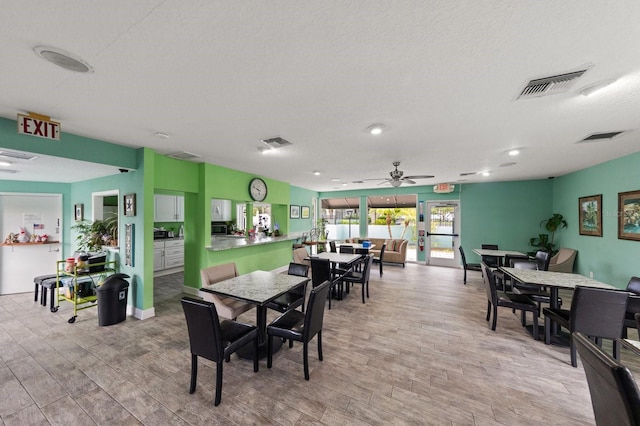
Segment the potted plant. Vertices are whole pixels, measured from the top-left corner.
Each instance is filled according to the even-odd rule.
[[[77,250],[84,252],[92,252],[101,251],[103,246],[112,244],[117,241],[118,229],[118,225],[117,216],[112,216],[104,220],[98,220],[91,222],[86,220],[78,222],[70,228],[76,232],[76,242],[78,246]]]
[[[534,237],[529,240],[530,245],[537,248],[542,251],[546,251],[554,254],[554,241],[556,230],[563,228],[567,228],[568,225],[562,214],[554,213],[551,217],[540,222],[540,226],[544,226],[547,231],[551,233],[551,239],[548,234],[539,234],[538,237]]]

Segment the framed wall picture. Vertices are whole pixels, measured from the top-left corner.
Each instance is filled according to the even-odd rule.
[[[602,194],[589,196],[579,198],[579,234],[582,235],[602,237]]]
[[[631,240],[640,241],[640,190],[633,191],[618,193],[618,215],[619,219],[618,224],[618,238]]]
[[[308,206],[301,206],[301,217],[302,219],[306,219],[310,218],[310,207]]]
[[[125,195],[124,196],[124,215],[127,216],[135,216],[136,214],[136,194],[127,194]]]
[[[74,207],[74,215],[75,221],[83,221],[84,219],[84,208],[83,204],[75,204]]]
[[[290,218],[293,219],[299,219],[300,217],[300,206],[294,205],[290,205]]]

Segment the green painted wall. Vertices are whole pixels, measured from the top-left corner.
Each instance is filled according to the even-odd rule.
[[[0,147],[53,156],[62,157],[101,164],[112,165],[121,168],[133,169],[137,168],[135,149],[98,140],[62,132],[60,141],[54,141],[28,135],[18,134],[16,121],[0,117]],[[61,124],[62,130],[64,130],[64,123]]]
[[[548,218],[552,213],[552,180],[540,180],[471,184],[461,184],[460,196],[461,222],[461,244],[465,249],[468,263],[477,263],[481,259],[471,250],[485,244],[498,244],[501,248],[526,252],[532,249],[529,245],[529,239],[545,231],[539,225],[541,220]]]
[[[290,186],[290,205],[306,206],[312,209],[312,200],[319,197],[317,192],[294,186]],[[308,232],[316,226],[313,222],[313,211],[308,219],[289,219],[289,232],[292,233]]]
[[[620,288],[625,288],[631,276],[639,276],[638,261],[640,254],[640,242],[618,239],[618,193],[640,189],[640,152],[614,160],[554,179],[553,202],[553,211],[563,214],[569,227],[558,232],[556,247],[569,247],[578,250],[576,272],[588,276],[591,271],[595,279]],[[586,236],[579,235],[578,218],[578,197],[602,194],[603,208],[603,237]]]

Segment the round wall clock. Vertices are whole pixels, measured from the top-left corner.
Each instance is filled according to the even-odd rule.
[[[253,178],[250,182],[249,187],[249,191],[251,198],[255,201],[262,201],[266,198],[267,194],[267,185],[262,179],[258,178]]]

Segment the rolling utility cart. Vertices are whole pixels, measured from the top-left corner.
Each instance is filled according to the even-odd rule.
[[[97,299],[96,288],[102,282],[109,276],[116,272],[117,265],[117,261],[107,261],[103,262],[69,266],[68,261],[56,261],[56,268],[57,285],[55,289],[55,297],[56,305],[51,307],[51,312],[57,312],[59,308],[59,301],[67,301],[73,303],[73,315],[67,322],[74,323],[77,317],[77,311],[85,309],[95,307]]]

